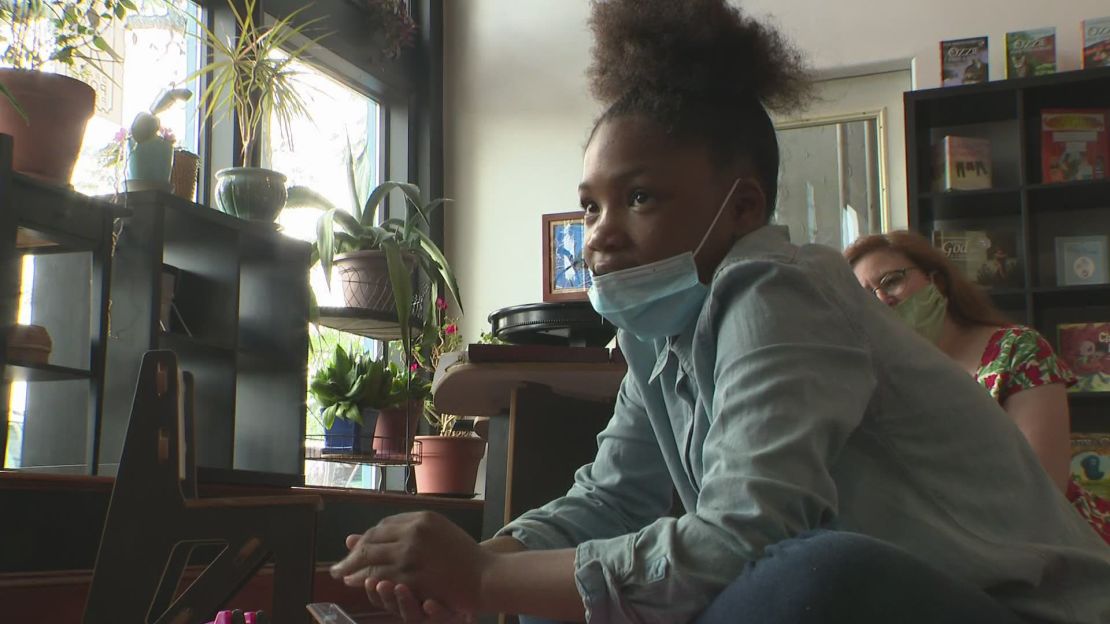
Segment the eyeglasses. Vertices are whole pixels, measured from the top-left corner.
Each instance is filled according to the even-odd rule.
[[[903,292],[906,286],[906,272],[913,270],[921,270],[916,267],[907,267],[896,269],[883,274],[879,281],[879,285],[875,288],[869,289],[873,295],[879,298],[883,295],[891,297],[899,297]]]

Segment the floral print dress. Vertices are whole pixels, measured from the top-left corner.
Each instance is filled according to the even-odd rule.
[[[980,362],[980,366],[975,376],[977,381],[1002,405],[1008,397],[1020,391],[1047,384],[1062,383],[1070,386],[1076,384],[1076,377],[1064,362],[1058,358],[1046,340],[1035,330],[1021,326],[1002,327],[990,337]],[[1067,498],[1079,512],[1106,541],[1110,544],[1110,500],[1103,499],[1082,488],[1073,477],[1068,482]]]

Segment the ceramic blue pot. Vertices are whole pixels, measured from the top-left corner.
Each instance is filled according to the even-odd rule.
[[[362,411],[363,424],[338,418],[334,420],[331,428],[325,431],[323,454],[371,453],[374,433],[378,414],[377,410],[366,409]]]
[[[267,169],[252,167],[236,167],[219,170],[216,174],[215,199],[216,207],[223,212],[242,219],[269,222],[273,222],[287,201],[286,175]]]
[[[126,187],[128,191],[155,190],[168,191],[172,190],[170,182],[173,162],[173,144],[160,137],[156,137],[139,143],[130,143],[127,158],[127,168]]]

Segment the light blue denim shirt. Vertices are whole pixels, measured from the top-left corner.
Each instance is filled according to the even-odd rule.
[[[773,227],[750,233],[735,245],[714,276],[704,307],[694,327],[665,341],[644,342],[622,332],[618,339],[629,364],[611,421],[599,436],[596,460],[580,469],[568,494],[513,521],[501,531],[536,549],[576,547],[576,579],[590,622],[684,622],[692,619],[768,545],[820,526],[865,534],[893,543],[954,576],[973,583],[1025,617],[1052,622],[1110,622],[1110,550],[1057,490],[1010,417],[964,372],[910,330],[859,285],[839,253],[822,245],[793,246]],[[688,513],[666,518],[674,487]]]

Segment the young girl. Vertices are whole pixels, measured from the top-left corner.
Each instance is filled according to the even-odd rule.
[[[587,142],[579,194],[587,229],[585,258],[594,276],[590,297],[596,309],[616,324],[629,368],[593,462],[580,469],[568,494],[512,521],[498,535],[480,545],[442,516],[424,512],[391,517],[346,543],[352,552],[331,571],[351,585],[364,585],[371,602],[412,621],[506,611],[557,620],[598,622],[933,623],[1101,622],[1110,618],[1110,552],[1069,507],[1007,416],[966,374],[909,330],[861,288],[838,251],[818,246],[794,247],[768,222],[774,207],[780,156],[767,107],[798,103],[803,83],[797,53],[775,32],[719,0],[609,0],[593,3],[594,61],[590,74],[594,94],[606,105]],[[675,490],[686,512],[678,518],[668,514]]]
[[[899,317],[938,347],[974,378],[1005,410],[1025,436],[1046,471],[1079,512],[1106,541],[1110,543],[1110,503],[1083,489],[1070,475],[1070,422],[1065,388],[1075,383],[1075,376],[1036,330],[1011,323],[997,310],[983,290],[969,281],[924,236],[906,231],[896,231],[885,234],[862,237],[845,250],[845,255],[861,285],[893,309]]]

